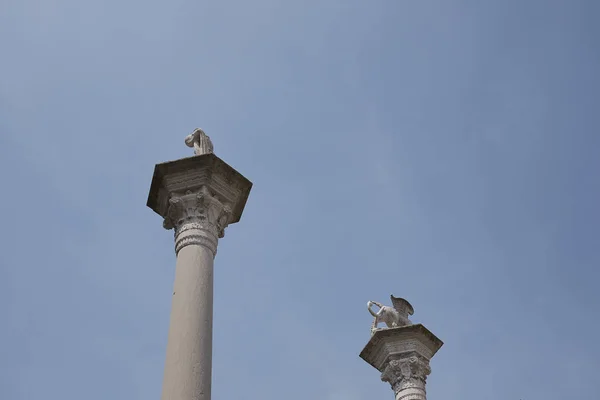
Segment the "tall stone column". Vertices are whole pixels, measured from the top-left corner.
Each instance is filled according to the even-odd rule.
[[[239,221],[252,185],[247,179],[212,153],[212,144],[204,132],[196,130],[185,142],[196,148],[196,156],[156,165],[147,205],[164,218],[163,228],[174,229],[176,259],[175,276],[161,400],[211,400],[213,310],[213,261],[217,252],[218,240],[224,236],[225,229],[228,225]],[[202,152],[203,148],[209,148],[211,152]],[[198,142],[192,142],[194,133]]]
[[[443,342],[421,324],[413,324],[407,319],[408,309],[412,315],[412,307],[405,300],[392,297],[395,307],[382,306],[374,302],[369,302],[369,310],[372,303],[382,307],[377,314],[373,313],[375,320],[371,338],[359,356],[381,373],[381,380],[390,384],[395,396],[395,400],[426,400],[426,385],[427,377],[431,373],[430,360],[442,346]],[[387,323],[388,327],[377,329],[376,326],[379,321]]]

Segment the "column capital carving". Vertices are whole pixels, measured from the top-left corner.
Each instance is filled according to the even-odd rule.
[[[222,202],[214,195],[210,191],[204,184],[198,191],[194,192],[188,190],[184,194],[172,193],[168,202],[168,208],[162,225],[166,230],[174,229],[176,254],[184,247],[192,244],[206,246],[215,256],[217,251],[218,239],[224,237],[225,229],[231,220],[232,212],[230,205]]]
[[[426,391],[425,389],[427,376],[431,373],[429,362],[421,357],[413,356],[409,358],[397,360],[391,360],[386,366],[381,375],[381,380],[390,383],[396,395],[396,400],[426,399],[425,395]],[[401,394],[406,390],[406,397]]]

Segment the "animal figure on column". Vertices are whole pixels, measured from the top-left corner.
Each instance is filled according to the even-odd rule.
[[[371,335],[378,329],[377,325],[381,322],[385,323],[388,328],[393,328],[412,324],[407,315],[413,315],[414,309],[407,300],[401,298],[397,298],[391,295],[392,307],[383,305],[383,304],[373,301],[369,301],[367,305],[369,313],[374,317],[374,320],[371,329]],[[374,305],[380,308],[376,313],[372,308]]]
[[[212,142],[209,137],[201,128],[196,128],[192,133],[185,138],[185,142],[188,147],[193,147],[195,155],[201,155],[213,153],[214,150]]]

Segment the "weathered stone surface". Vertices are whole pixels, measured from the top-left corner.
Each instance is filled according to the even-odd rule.
[[[416,355],[411,355],[410,357],[390,361],[386,366],[381,375],[381,380],[390,384],[395,394],[397,399],[404,399],[408,398],[415,399],[426,399],[426,380],[431,371],[429,364],[429,360],[423,358]]]
[[[421,324],[416,324],[395,328],[384,329],[376,331],[360,354],[360,357],[372,366],[382,372],[386,362],[393,358],[409,352],[416,352],[427,359],[431,359],[442,346],[443,342]]]
[[[191,135],[190,143],[199,155],[156,165],[147,204],[153,210],[163,218],[163,228],[174,229],[176,255],[177,259],[163,383],[162,400],[211,400],[212,359],[213,289],[214,259],[217,251],[218,239],[223,237],[225,229],[228,225],[239,221],[252,185],[247,179],[211,152],[212,144],[206,141],[195,142],[196,138]]]
[[[224,236],[225,229],[228,225],[239,221],[253,184],[214,154],[210,153],[155,165],[147,206],[164,218],[163,226],[167,229],[175,229],[176,253],[183,247],[192,243],[207,245],[215,255],[218,239]]]
[[[429,364],[430,360],[442,346],[443,342],[421,324],[414,324],[405,326],[376,330],[360,355],[362,359],[381,372],[381,380],[389,383],[394,391],[397,400],[426,400],[426,380],[431,371]]]

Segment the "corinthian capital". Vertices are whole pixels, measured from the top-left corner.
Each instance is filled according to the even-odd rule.
[[[198,192],[188,191],[183,195],[173,194],[169,200],[169,206],[163,224],[164,229],[175,229],[176,252],[187,245],[198,244],[207,246],[215,255],[218,239],[224,237],[224,231],[229,223],[232,212],[229,205],[220,201],[216,196],[212,195],[206,186],[202,186]]]
[[[425,386],[427,377],[431,372],[428,361],[420,357],[413,356],[409,358],[398,360],[391,360],[384,369],[381,375],[381,380],[390,384],[397,396],[402,391],[409,389],[420,389],[425,395]]]

